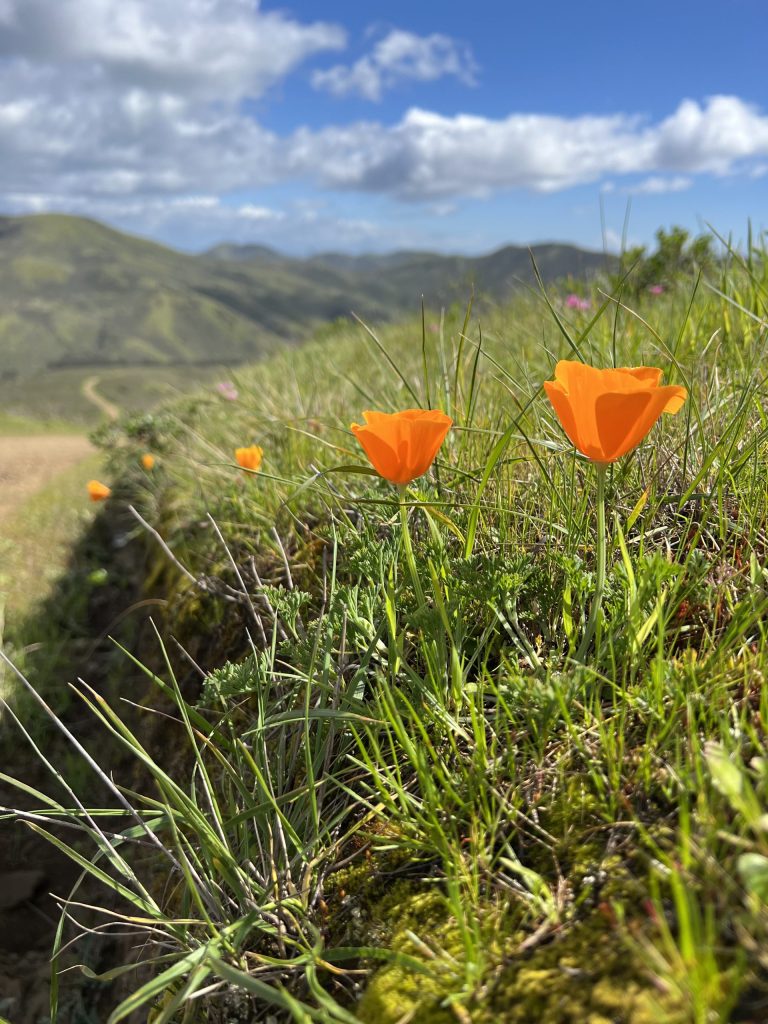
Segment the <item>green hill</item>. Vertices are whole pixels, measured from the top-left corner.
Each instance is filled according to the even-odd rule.
[[[11,376],[59,366],[238,362],[259,356],[281,342],[302,336],[310,325],[338,314],[344,307],[328,289],[316,287],[276,268],[257,272],[176,252],[156,244],[120,233],[95,222],[61,215],[0,219],[0,375]]]
[[[422,294],[431,305],[443,305],[464,298],[472,285],[495,301],[507,295],[518,281],[532,280],[528,250],[508,248],[481,258],[414,253],[353,257],[330,254],[305,260],[290,259],[264,247],[221,245],[203,255],[184,254],[82,218],[53,214],[0,218],[0,380],[12,381],[48,369],[86,365],[91,367],[196,364],[234,364],[260,357],[277,346],[302,340],[319,324],[354,311],[373,321],[390,320],[416,308]],[[604,256],[565,246],[546,245],[534,250],[546,279],[593,273],[604,266]]]

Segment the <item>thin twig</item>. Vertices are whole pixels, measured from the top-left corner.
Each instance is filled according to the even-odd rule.
[[[240,585],[242,594],[253,619],[259,630],[265,647],[267,643],[266,635],[260,618],[256,611],[236,562],[215,520],[211,514],[207,512],[207,517],[211,524],[226,553],[236,577]]]
[[[278,531],[273,525],[271,530],[276,542],[282,558],[283,564],[285,569],[287,586],[289,590],[294,590],[294,585],[287,555]]]
[[[191,573],[178,559],[165,541],[156,529],[149,524],[132,505],[128,505],[128,510],[137,520],[142,526],[146,530],[153,536],[168,557],[184,576],[188,580],[194,585],[204,590],[207,589],[206,585]]]

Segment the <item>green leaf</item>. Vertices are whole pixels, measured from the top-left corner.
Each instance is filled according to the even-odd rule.
[[[738,858],[737,869],[745,887],[749,893],[755,896],[762,902],[768,904],[768,858],[760,854],[754,853],[745,853]]]
[[[730,757],[722,745],[714,742],[708,742],[705,747],[705,756],[714,787],[727,798],[735,810],[742,811],[744,785],[744,777],[740,768]]]

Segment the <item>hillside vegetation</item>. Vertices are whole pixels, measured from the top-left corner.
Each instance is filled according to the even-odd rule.
[[[339,324],[325,338],[240,374],[237,400],[202,394],[104,431],[105,481],[114,489],[93,527],[102,563],[81,567],[74,610],[72,581],[13,636],[30,645],[36,621],[107,622],[83,663],[74,658],[54,682],[45,650],[19,652],[23,668],[66,724],[88,738],[91,761],[45,755],[66,766],[66,789],[36,799],[31,824],[73,855],[90,879],[87,895],[75,892],[53,967],[82,962],[94,949],[94,927],[126,934],[98,970],[112,1003],[98,1018],[116,1024],[136,1011],[154,1024],[315,1021],[325,1024],[759,1024],[768,1007],[768,424],[764,413],[768,271],[762,253],[718,268],[716,278],[666,280],[661,294],[592,291],[589,309],[568,308],[561,297],[525,294],[477,319],[458,310],[374,332]],[[597,523],[596,466],[574,451],[542,390],[560,357],[601,367],[651,365],[688,392],[685,404],[607,471],[605,524]],[[429,473],[401,492],[375,475],[348,426],[365,411],[415,408],[442,408],[455,422]],[[134,625],[140,600],[151,602],[153,621],[120,652],[105,640],[121,598]],[[233,450],[256,443],[264,452],[258,472],[239,469]],[[602,606],[593,601],[605,538],[607,567]],[[35,739],[34,697],[16,703]],[[149,472],[139,462],[147,451],[157,459]],[[60,684],[82,674],[73,693]]]
[[[417,308],[422,291],[431,305],[449,304],[474,282],[483,293],[497,300],[507,296],[518,282],[533,280],[528,250],[508,248],[477,260],[424,253],[354,259],[330,256],[295,261],[259,247],[222,247],[204,256],[187,255],[80,218],[61,215],[0,217],[0,382],[31,376],[44,369],[76,366],[218,364],[236,364],[262,357],[278,344],[303,341],[319,324],[355,313],[374,320],[390,319]],[[546,281],[568,274],[584,276],[606,265],[602,255],[556,245],[535,248]]]

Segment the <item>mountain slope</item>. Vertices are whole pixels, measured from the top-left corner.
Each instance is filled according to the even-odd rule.
[[[294,275],[269,268],[253,271],[176,252],[150,242],[128,236],[94,222],[56,214],[21,218],[0,218],[0,374],[27,373],[46,367],[79,364],[125,364],[238,362],[259,356],[282,341],[298,338],[313,324],[343,311],[342,296],[330,294],[327,288],[308,287]]]
[[[329,254],[304,260],[291,259],[265,247],[222,245],[203,255],[187,255],[82,218],[49,214],[23,217],[0,217],[0,380],[30,375],[46,368],[82,365],[163,365],[215,363],[233,364],[256,359],[278,345],[300,341],[320,323],[354,312],[373,321],[388,320],[417,309],[422,295],[431,306],[464,300],[472,287],[496,301],[514,289],[516,280],[533,281],[528,250],[508,248],[478,259],[422,253],[351,257]],[[603,256],[564,246],[537,246],[536,257],[547,281],[567,274],[591,274],[603,266]]]

